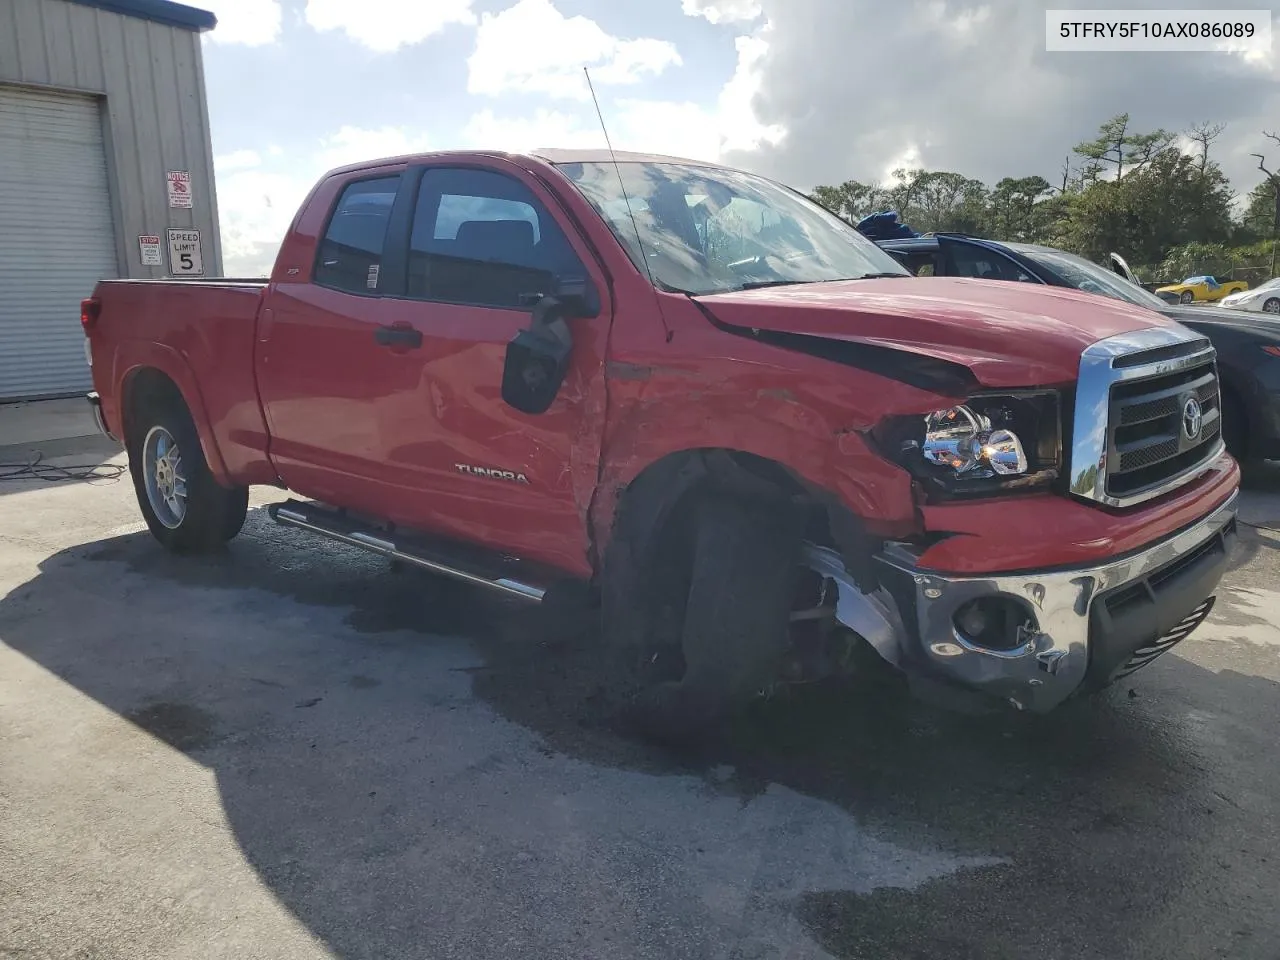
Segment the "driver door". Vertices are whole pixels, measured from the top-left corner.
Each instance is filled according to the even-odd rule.
[[[588,573],[586,517],[603,435],[604,359],[610,316],[608,304],[601,304],[593,317],[568,321],[575,343],[564,385],[546,413],[523,414],[502,401],[502,386],[507,344],[531,322],[530,297],[550,291],[555,280],[585,279],[593,291],[608,290],[599,269],[576,233],[564,228],[550,212],[553,202],[534,179],[509,163],[501,168],[434,166],[422,168],[411,220],[404,225],[394,294],[398,323],[415,332],[413,347],[386,353],[380,367],[387,388],[376,404],[378,455],[388,480],[396,487],[400,522],[583,574]]]
[[[1109,263],[1112,271],[1124,277],[1134,284],[1141,286],[1139,279],[1133,272],[1123,257],[1116,253],[1112,252],[1109,256]]]

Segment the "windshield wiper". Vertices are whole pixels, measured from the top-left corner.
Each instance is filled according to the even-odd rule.
[[[795,285],[822,282],[813,280],[796,280],[774,280],[750,281],[740,284],[736,289],[743,290],[750,290],[789,285]]]
[[[851,277],[833,278],[818,280],[777,280],[749,281],[740,285],[737,289],[742,290],[749,290],[789,285],[844,282],[855,280],[902,277],[910,277],[910,273],[882,272],[875,272]]]

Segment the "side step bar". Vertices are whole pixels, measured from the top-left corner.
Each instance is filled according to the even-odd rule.
[[[346,544],[464,582],[484,587],[531,602],[541,603],[548,587],[526,582],[529,578],[522,571],[519,579],[506,569],[510,564],[477,555],[463,547],[449,548],[443,545],[429,544],[419,536],[399,536],[393,531],[372,530],[336,511],[314,504],[296,501],[268,505],[267,513],[279,524],[309,531]]]

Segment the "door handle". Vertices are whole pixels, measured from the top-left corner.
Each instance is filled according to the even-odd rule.
[[[409,326],[396,324],[391,326],[380,326],[375,332],[375,341],[380,345],[389,347],[412,348],[420,347],[423,339],[420,331]]]

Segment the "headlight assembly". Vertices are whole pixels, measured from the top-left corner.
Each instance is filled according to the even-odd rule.
[[[1027,471],[1028,463],[1020,438],[1009,429],[994,429],[989,418],[977,413],[964,404],[932,413],[925,418],[924,436],[918,445],[924,460],[931,464],[950,467],[957,476],[966,475],[972,478],[984,478],[996,475],[1005,476],[1022,474]]]
[[[884,453],[921,481],[929,495],[936,498],[989,495],[1009,490],[1048,487],[1059,477],[1062,429],[1060,396],[1054,391],[1020,391],[1007,393],[975,395],[953,407],[910,417],[894,417],[879,426],[874,435]]]

